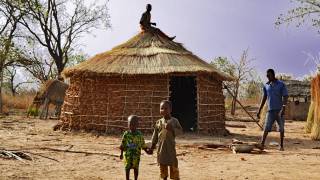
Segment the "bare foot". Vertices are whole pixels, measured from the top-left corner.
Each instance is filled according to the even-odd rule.
[[[169,41],[170,39],[171,41],[175,39],[177,37],[175,36],[171,37],[169,37]]]
[[[257,144],[256,147],[262,151],[263,149],[264,151],[265,146],[264,148],[264,144]]]
[[[279,151],[284,151],[284,149],[285,148],[281,147],[280,146]]]

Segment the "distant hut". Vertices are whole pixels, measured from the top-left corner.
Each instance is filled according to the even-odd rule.
[[[297,80],[284,80],[285,85],[286,84],[288,91],[289,98],[288,99],[288,103],[286,107],[285,119],[298,120],[306,120],[308,114],[308,110],[310,105],[311,96],[310,89],[310,82],[306,82]]]
[[[163,100],[170,100],[173,104],[173,116],[177,117],[185,131],[193,130],[197,129],[198,132],[210,134],[218,134],[225,133],[225,108],[224,97],[222,91],[222,81],[232,79],[220,72],[204,61],[187,50],[180,44],[161,37],[159,34],[150,32],[141,32],[126,42],[104,53],[99,54],[80,64],[64,71],[64,75],[70,79],[70,86],[67,92],[62,111],[62,117],[61,119],[62,129],[110,132],[118,132],[127,128],[127,116],[131,114],[139,115],[142,119],[138,127],[143,131],[152,132],[155,121],[161,117],[159,111],[159,103]]]

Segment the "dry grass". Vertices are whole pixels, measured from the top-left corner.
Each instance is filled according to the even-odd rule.
[[[311,126],[311,139],[316,140],[320,140],[320,74],[317,75],[317,76],[312,79],[311,86],[311,99],[313,103],[313,106],[310,106],[308,115],[307,122],[305,129],[306,133],[307,131],[308,133]]]
[[[254,107],[258,107],[260,103],[260,96],[255,97],[242,99],[237,99],[240,101],[242,105],[246,107],[249,106]],[[226,110],[230,110],[231,108],[232,98],[226,98],[225,100],[225,104]],[[242,109],[238,103],[236,105],[236,109],[241,110],[242,110]]]
[[[26,94],[14,96],[6,94],[3,94],[4,110],[5,111],[15,109],[23,110],[27,110],[27,109],[32,102],[34,95],[32,94]]]
[[[313,127],[314,115],[314,103],[315,102],[311,101],[309,109],[307,118],[307,122],[305,126],[305,132],[307,133],[311,133],[312,125]]]

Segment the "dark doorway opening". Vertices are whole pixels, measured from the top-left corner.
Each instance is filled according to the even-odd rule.
[[[170,100],[172,103],[172,113],[173,117],[176,117],[179,121],[185,132],[186,131],[195,131],[197,127],[197,90],[196,77],[192,76],[172,76],[170,79]]]

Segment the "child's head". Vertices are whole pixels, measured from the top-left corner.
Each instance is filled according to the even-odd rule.
[[[164,101],[161,101],[160,106],[160,114],[164,117],[172,116],[171,115],[172,105],[170,101],[166,100],[162,100]]]
[[[135,131],[137,129],[138,125],[139,117],[136,115],[130,115],[128,118],[128,127],[131,131]]]

